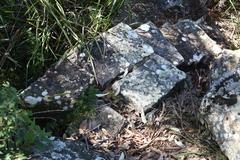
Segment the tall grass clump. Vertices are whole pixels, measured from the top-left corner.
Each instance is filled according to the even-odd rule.
[[[22,88],[43,73],[48,67],[59,59],[63,54],[77,45],[82,45],[94,37],[100,32],[106,30],[110,25],[111,19],[117,12],[125,0],[1,0],[0,5],[0,81],[9,81],[18,88]]]

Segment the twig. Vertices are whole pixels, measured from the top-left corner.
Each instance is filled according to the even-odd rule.
[[[33,115],[40,114],[48,113],[57,112],[64,112],[66,110],[48,110],[46,111],[34,112]]]

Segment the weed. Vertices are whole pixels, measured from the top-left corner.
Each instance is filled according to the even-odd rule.
[[[117,12],[125,0],[83,0],[79,1],[73,0],[21,0],[23,1],[15,0],[2,0],[0,3],[0,46],[0,69],[4,69],[6,72],[13,70],[17,73],[16,77],[20,79],[18,83],[22,83],[21,85],[14,83],[18,88],[22,88],[42,74],[49,66],[55,62],[71,49],[78,45],[82,45],[97,35],[98,32],[106,30],[110,25],[111,19]]]
[[[31,118],[31,113],[24,110],[18,108],[18,98],[16,89],[12,88],[7,82],[0,87],[0,144],[0,157],[10,157],[14,155],[12,154],[20,151],[18,150],[23,150],[28,151],[25,149],[34,145],[40,149],[43,147],[45,142],[48,142],[47,137],[49,135],[42,130],[35,123]]]

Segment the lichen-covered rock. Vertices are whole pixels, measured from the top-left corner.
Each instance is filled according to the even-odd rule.
[[[175,7],[183,7],[183,0],[161,0],[158,2],[162,9],[165,10]]]
[[[166,23],[162,26],[161,31],[166,38],[173,44],[184,58],[186,64],[199,63],[204,57],[209,56],[215,56],[219,55],[222,51],[221,47],[204,32],[197,24],[197,23],[190,20],[181,20],[176,24],[172,25],[168,23]]]
[[[66,132],[68,135],[73,136],[80,134],[79,131],[80,129],[85,130],[98,131],[98,129],[105,129],[108,133],[110,135],[114,137],[115,136],[120,132],[126,122],[125,118],[116,111],[110,107],[110,104],[102,103],[98,103],[96,107],[96,116],[88,119],[83,120],[79,119],[74,122],[71,124],[69,126]]]
[[[32,107],[37,105],[46,106],[51,106],[51,108],[58,108],[66,110],[73,108],[74,103],[76,98],[78,98],[85,89],[89,87],[89,85],[94,81],[93,76],[80,67],[75,65],[67,59],[61,62],[60,64],[50,68],[46,73],[22,92],[21,95],[22,98],[27,105]]]
[[[181,81],[186,78],[185,73],[177,69],[174,65],[158,55],[154,55],[149,59],[141,66],[135,69],[124,78],[114,83],[112,87],[115,91],[120,92],[129,102],[133,106],[140,112],[145,111],[152,107],[160,100],[165,96]]]
[[[142,25],[135,30],[150,46],[152,46],[155,52],[155,54],[157,54],[161,56],[172,63],[177,66],[183,62],[184,62],[184,58],[182,56],[172,44],[166,40],[166,39],[162,34],[158,28],[151,22],[149,22]]]
[[[86,48],[82,53],[76,48],[74,52],[70,54],[67,58],[57,65],[49,69],[45,74],[45,75],[37,80],[21,93],[24,102],[31,106],[39,105],[44,106],[51,106],[51,108],[60,108],[66,110],[71,109],[74,105],[75,101],[89,85],[93,83],[95,78],[103,88],[108,82],[110,82],[122,73],[127,72],[136,64],[142,61],[144,58],[149,56],[154,53],[153,48],[146,43],[144,41],[139,35],[126,24],[121,23],[105,32],[101,34],[100,38],[89,45],[92,48]]]
[[[240,144],[239,146],[240,138],[240,72],[239,55],[237,55],[237,51],[228,51],[223,52],[223,54],[214,63],[211,74],[212,80],[209,90],[203,100],[201,105],[200,112],[203,118],[208,125],[213,134],[215,139],[226,156],[231,160],[236,160],[240,159]]]
[[[155,52],[152,47],[146,43],[144,41],[132,28],[127,25],[123,23],[119,23],[119,24],[105,32],[101,34],[101,40],[97,41],[91,51],[92,56],[93,54],[95,70],[97,80],[102,87],[108,82],[110,82],[119,75],[126,72],[136,64],[143,60],[145,57],[149,56]]]
[[[222,53],[217,57],[216,57],[212,66],[211,79],[213,81],[219,79],[225,73],[229,71],[231,71],[235,69],[239,63],[240,59],[240,49],[238,50],[232,50],[224,49]]]
[[[47,147],[44,151],[37,151],[33,154],[29,156],[30,159],[35,160],[79,160],[84,160],[88,159],[91,160],[100,159],[104,159],[101,155],[101,154],[91,150],[87,150],[87,146],[81,142],[77,141],[69,140],[62,140],[51,137],[51,145]]]

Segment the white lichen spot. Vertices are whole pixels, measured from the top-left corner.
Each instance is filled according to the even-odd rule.
[[[49,137],[48,139],[51,141],[55,140],[55,137],[53,136]]]
[[[59,96],[54,96],[54,99],[57,100],[61,98],[61,96],[57,95]]]
[[[82,58],[86,56],[86,54],[84,53],[80,53],[79,56],[80,57]]]
[[[198,56],[198,54],[194,54],[193,57],[193,61],[196,62],[200,62],[200,60],[205,56],[203,54],[199,54]]]
[[[185,42],[188,40],[184,37],[182,37],[181,40]]]
[[[47,96],[48,94],[47,90],[45,90],[41,93],[42,95],[43,96]]]
[[[59,106],[60,105],[62,104],[61,100],[57,100],[56,102]]]
[[[149,45],[144,44],[142,47],[143,47],[143,49],[148,55],[154,53],[154,52],[153,48]]]
[[[162,71],[159,69],[157,71],[156,69],[156,74],[159,74],[157,75],[161,74]]]
[[[176,65],[180,64],[176,61],[173,61],[174,66],[175,65]]]
[[[151,27],[147,24],[144,24],[139,27],[139,28],[144,31],[148,32],[150,28]]]
[[[68,92],[65,96],[68,98],[72,97],[71,96]]]
[[[24,99],[26,103],[30,104],[31,105],[35,105],[40,102],[42,101],[42,97],[38,97],[29,96],[25,97],[25,99]]]
[[[68,110],[68,106],[64,106],[63,109],[64,110]]]
[[[161,65],[161,68],[165,70],[167,69],[167,65]]]

